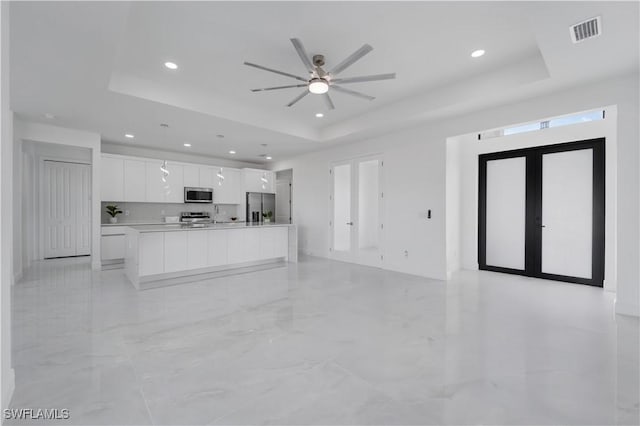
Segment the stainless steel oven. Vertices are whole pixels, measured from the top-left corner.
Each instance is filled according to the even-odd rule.
[[[213,188],[185,187],[184,190],[184,203],[213,203]]]

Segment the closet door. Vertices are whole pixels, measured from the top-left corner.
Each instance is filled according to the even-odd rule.
[[[43,258],[65,257],[90,254],[91,242],[91,165],[45,160],[43,170],[42,192]]]
[[[604,274],[604,194],[605,183],[604,138],[481,155],[479,161],[479,216],[478,255],[480,269],[599,286],[603,286]]]

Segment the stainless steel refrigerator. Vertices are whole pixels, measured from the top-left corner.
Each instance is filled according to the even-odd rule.
[[[246,222],[264,222],[265,216],[266,213],[271,212],[270,222],[275,222],[275,194],[270,193],[248,192],[246,194]]]

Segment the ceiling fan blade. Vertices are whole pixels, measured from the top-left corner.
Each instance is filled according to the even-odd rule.
[[[323,94],[323,98],[328,108],[328,109],[333,110],[335,109],[335,107],[328,93],[324,93],[326,94]]]
[[[331,85],[331,89],[336,91],[354,96],[368,100],[373,100],[376,98],[359,92],[344,88],[340,86],[336,85]]]
[[[287,107],[291,107],[292,106],[303,98],[310,93],[308,92],[310,91],[306,90],[303,92],[295,98],[288,104],[287,103]]]
[[[290,39],[302,61],[309,72],[314,72],[315,68],[309,58],[309,56],[300,40],[296,38]]]
[[[302,77],[291,74],[273,69],[269,68],[259,65],[247,62],[244,62],[245,65],[267,71],[286,76],[302,81],[307,82],[307,79],[306,79]]]
[[[395,73],[389,73],[387,74],[381,74],[377,75],[363,76],[343,78],[332,79],[331,82],[334,83],[346,84],[347,83],[356,83],[360,82],[377,81],[382,80],[395,79],[396,75]]]
[[[336,75],[360,59],[368,53],[373,50],[373,47],[367,44],[365,44],[340,63],[333,68],[333,69],[328,72],[331,74]]]
[[[307,87],[307,84],[300,84],[296,85],[292,85],[282,86],[263,88],[255,89],[251,89],[251,92],[267,91],[283,89],[292,88]]]

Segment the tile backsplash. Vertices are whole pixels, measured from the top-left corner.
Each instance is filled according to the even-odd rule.
[[[205,211],[210,212],[212,219],[220,221],[226,221],[235,216],[240,220],[244,220],[244,216],[239,214],[240,206],[236,205],[193,204],[159,203],[122,202],[116,204],[123,213],[118,215],[118,223],[164,222],[164,216],[179,216],[182,211]],[[106,212],[106,206],[115,203],[107,202],[101,202],[101,219],[102,223],[109,223],[110,216]],[[216,206],[218,210],[216,214]]]

